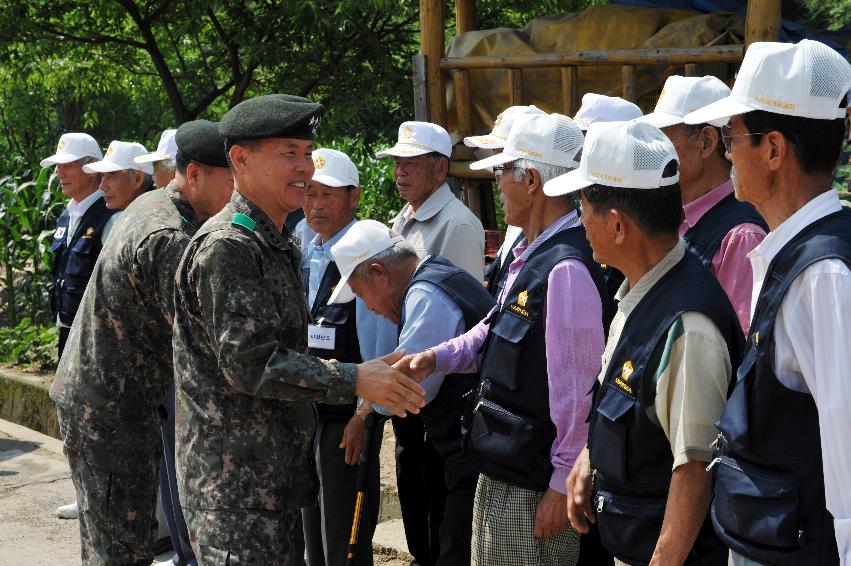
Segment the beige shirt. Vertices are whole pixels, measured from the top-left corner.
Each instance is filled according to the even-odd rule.
[[[392,228],[401,234],[408,243],[412,245],[421,257],[429,255],[440,255],[470,273],[479,280],[483,280],[484,244],[484,231],[480,221],[452,192],[448,185],[444,183],[412,214],[411,206],[407,204],[392,221]]]
[[[670,443],[674,459],[673,468],[690,461],[712,461],[712,451],[710,445],[718,435],[714,425],[724,409],[732,367],[725,341],[719,330],[706,315],[696,312],[686,312],[673,323],[654,353],[654,357],[659,357],[659,362],[654,372],[656,383],[655,413],[648,416],[658,422]],[[666,273],[683,258],[686,251],[685,243],[680,239],[669,253],[631,288],[628,281],[624,281],[616,296],[619,308],[610,326],[609,335],[602,361],[602,369],[598,379],[602,382],[607,372],[610,360],[629,316],[640,301],[659,280]]]

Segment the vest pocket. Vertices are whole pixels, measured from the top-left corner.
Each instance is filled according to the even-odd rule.
[[[800,527],[800,485],[793,475],[758,468],[727,456],[718,456],[710,465],[715,481],[711,512],[718,526],[731,535],[750,542],[776,548],[795,549],[801,546],[804,534]]]
[[[533,323],[529,321],[524,321],[509,313],[504,313],[495,326],[491,326],[492,342],[487,349],[482,365],[481,378],[495,383],[512,390],[517,389],[517,375],[519,358],[523,349],[523,342]]]
[[[651,558],[661,531],[667,501],[667,497],[634,497],[600,490],[595,493],[593,503],[597,516],[601,540],[605,548],[620,560],[631,564],[636,563],[647,564]]]
[[[589,440],[592,467],[596,469],[606,477],[619,483],[626,483],[626,456],[628,417],[633,411],[637,399],[620,392],[616,387],[605,386],[598,394],[602,396],[592,420],[592,434]]]

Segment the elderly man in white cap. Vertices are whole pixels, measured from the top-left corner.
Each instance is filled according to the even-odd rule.
[[[378,318],[364,307],[360,312],[354,299],[338,304],[329,304],[329,297],[340,282],[341,274],[331,248],[344,237],[355,223],[355,214],[361,193],[359,174],[355,165],[346,153],[324,148],[313,151],[314,174],[304,193],[304,211],[306,223],[317,235],[304,245],[301,266],[301,278],[305,291],[311,322],[308,328],[308,352],[317,357],[351,363],[362,363],[359,335],[364,318]],[[301,509],[308,566],[345,564],[357,490],[358,462],[364,445],[367,420],[375,421],[364,408],[357,412],[356,401],[344,404],[316,403],[317,425],[313,448],[319,485],[318,500],[315,505]],[[371,549],[371,539],[378,519],[380,489],[378,458],[373,458],[368,473],[368,486],[358,538],[359,548]],[[372,566],[372,552],[357,552],[354,564]],[[377,453],[382,437],[381,433],[372,435],[374,442],[367,450]]]
[[[446,181],[452,149],[450,137],[444,128],[427,122],[410,121],[400,124],[396,146],[377,152],[377,158],[393,157],[397,190],[407,203],[392,222],[392,227],[406,239],[421,256],[440,255],[480,280],[483,276],[484,252],[484,231],[480,221],[452,192]],[[444,473],[439,456],[425,434],[421,418],[409,415],[405,420],[394,416],[392,420],[397,441],[396,452],[397,482],[408,546],[415,560],[423,565],[432,565],[439,552],[437,543],[442,501],[445,496],[442,480]],[[390,330],[386,327],[377,327],[382,334]]]
[[[725,155],[720,129],[710,124],[685,124],[683,119],[686,114],[728,96],[731,89],[719,79],[713,76],[689,77],[674,75],[667,79],[654,111],[640,119],[661,129],[672,142],[677,152],[680,165],[680,186],[683,204],[684,218],[679,231],[689,248],[718,279],[733,304],[745,334],[749,329],[752,282],[750,262],[747,256],[765,237],[767,227],[764,220],[750,204],[736,200],[730,176],[730,164]]]
[[[493,301],[478,279],[439,256],[420,257],[402,237],[377,221],[365,220],[357,223],[332,249],[342,274],[339,284],[329,300],[329,304],[344,303],[356,295],[372,309],[395,324],[399,350],[420,351],[457,336],[476,325],[493,308]],[[448,375],[435,371],[423,380],[426,404],[421,413],[426,432],[438,452],[445,474],[433,480],[443,483],[442,516],[438,517],[439,540],[432,541],[440,550],[432,563],[441,566],[468,566],[470,562],[473,501],[478,474],[462,453],[461,420],[466,398],[479,384],[476,375]]]
[[[466,137],[463,141],[466,146],[476,149],[475,154],[485,153],[480,158],[499,153],[504,149],[508,136],[516,118],[530,114],[545,114],[542,110],[533,105],[527,106],[511,106],[499,114],[494,122],[493,128],[490,134]],[[487,288],[490,294],[495,297],[500,286],[507,276],[508,267],[511,262],[508,258],[513,257],[511,251],[524,240],[522,230],[519,226],[508,225],[503,243],[497,252],[493,262],[486,268]]]
[[[102,173],[101,187],[107,208],[114,210],[123,210],[139,196],[145,192],[154,188],[152,175],[154,170],[150,163],[136,163],[135,158],[148,154],[147,148],[136,142],[127,142],[114,140],[109,146],[102,160],[84,165],[83,170],[88,173]]]
[[[570,195],[581,190],[582,220],[596,260],[615,266],[627,277],[617,294],[618,309],[610,327],[601,369],[594,390],[587,449],[583,450],[569,476],[567,504],[570,521],[577,530],[587,532],[590,522],[597,522],[603,544],[615,557],[618,564],[725,564],[726,550],[714,534],[707,513],[712,481],[706,467],[712,456],[713,424],[723,409],[730,380],[744,340],[734,311],[720,284],[677,236],[682,215],[677,156],[674,146],[656,126],[635,121],[593,124],[587,132],[580,168],[545,185],[546,193]]]
[[[154,183],[157,188],[164,188],[175,178],[177,146],[175,139],[176,129],[166,129],[162,133],[156,150],[146,155],[135,157],[134,160],[137,164],[151,163],[153,167],[153,177]]]
[[[851,301],[851,212],[841,206],[831,181],[843,140],[848,92],[851,88],[851,66],[841,55],[820,42],[804,40],[796,44],[754,42],[748,49],[730,95],[684,117],[686,123],[728,123],[722,129],[723,140],[733,167],[733,184],[737,198],[752,203],[765,219],[771,232],[750,254],[754,283],[750,334],[734,391],[719,422],[718,457],[714,466],[715,484],[711,514],[716,531],[731,551],[730,564],[851,564],[851,443],[847,440],[851,425],[851,389],[847,375],[851,362],[849,305]]]
[[[573,119],[584,132],[594,123],[618,121],[627,121],[641,117],[643,113],[637,105],[620,97],[610,96],[594,93],[586,93],[582,99],[582,104]]]
[[[575,168],[583,140],[582,131],[569,117],[555,114],[523,116],[515,122],[503,153],[472,164],[473,169],[492,167],[505,201],[506,223],[521,226],[529,244],[515,247],[508,276],[492,313],[464,335],[440,344],[410,358],[409,369],[418,377],[432,372],[455,373],[481,372],[473,410],[466,423],[465,454],[481,473],[475,498],[473,530],[473,564],[493,566],[525,564],[556,565],[577,564],[580,534],[569,526],[564,506],[565,480],[587,439],[586,417],[590,403],[587,393],[597,374],[605,338],[604,327],[613,310],[599,264],[593,258],[572,197],[551,196],[543,191],[546,182]]]
[[[116,211],[107,208],[100,187],[101,175],[83,171],[84,165],[104,158],[95,138],[85,133],[66,133],[61,136],[55,154],[40,161],[42,167],[56,166],[56,174],[60,181],[61,190],[70,200],[57,223],[50,249],[52,257],[52,284],[50,290],[50,303],[51,311],[59,329],[58,354],[61,359],[74,317],[79,307],[82,296],[115,218]],[[57,514],[60,518],[78,518],[77,503],[58,507]]]

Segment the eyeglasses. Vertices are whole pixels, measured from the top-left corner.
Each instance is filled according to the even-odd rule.
[[[731,152],[732,140],[733,137],[763,135],[770,132],[759,132],[736,134],[731,133],[732,127],[728,124],[721,127],[721,137],[726,151]]]
[[[507,165],[501,165],[493,167],[493,173],[495,181],[498,183],[503,175],[504,175],[506,171],[510,171],[515,169],[514,165],[509,164]]]

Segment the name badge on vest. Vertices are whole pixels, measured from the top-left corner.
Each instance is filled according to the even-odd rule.
[[[330,327],[325,327],[313,325],[308,325],[308,348],[317,348],[331,350],[335,349],[335,336],[336,328]]]
[[[64,237],[66,230],[67,229],[63,226],[64,227],[58,227],[55,231],[54,235],[54,239],[60,239]]]

